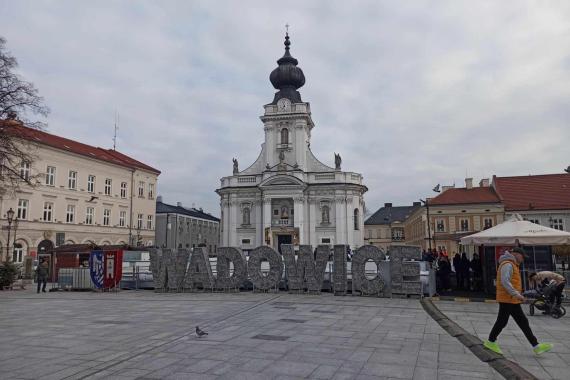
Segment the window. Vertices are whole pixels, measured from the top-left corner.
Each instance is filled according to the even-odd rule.
[[[43,221],[50,222],[52,221],[53,217],[53,203],[51,202],[45,202],[44,204],[43,217]]]
[[[550,221],[550,227],[554,229],[560,230],[564,230],[563,224],[563,220],[558,218],[554,219],[551,218]]]
[[[280,215],[279,214],[279,210],[278,209],[274,209],[273,211],[273,215],[276,216]]]
[[[149,182],[148,193],[148,198],[150,199],[154,199],[154,184],[150,183]]]
[[[137,229],[142,229],[143,227],[143,214],[138,214],[137,221]]]
[[[94,193],[95,191],[95,183],[96,177],[93,175],[88,175],[87,187],[87,191],[90,193]]]
[[[324,205],[321,210],[321,224],[330,224],[330,210],[328,205]]]
[[[445,225],[444,220],[440,219],[436,220],[436,232],[444,232],[445,230]]]
[[[251,240],[249,239],[242,239],[241,243],[244,245],[246,245],[251,244]]]
[[[66,223],[74,223],[75,219],[75,205],[67,205],[66,216]]]
[[[529,219],[528,221],[535,224],[540,225],[540,221],[537,219]]]
[[[393,228],[391,232],[391,237],[393,241],[400,241],[404,240],[404,230],[400,228]]]
[[[103,212],[103,225],[105,226],[109,226],[110,224],[111,210],[109,209],[104,209]]]
[[[121,188],[120,193],[121,198],[127,198],[127,184],[126,182],[122,182],[121,184]]]
[[[490,218],[485,218],[484,221],[484,229],[487,229],[492,227],[493,225],[493,220]]]
[[[244,207],[242,211],[242,224],[245,225],[250,225],[250,208],[248,207]]]
[[[22,161],[20,167],[20,177],[25,180],[29,180],[30,174],[30,163],[26,161]]]
[[[147,218],[147,229],[152,230],[153,228],[153,215],[148,215]],[[182,226],[181,224],[181,228],[182,230]]]
[[[72,190],[76,190],[77,184],[77,172],[75,171],[71,171],[70,169],[68,177],[68,188]]]
[[[460,224],[460,230],[463,231],[469,231],[469,223],[467,219],[461,219]]]
[[[321,241],[322,244],[329,244],[331,243],[331,239],[329,238],[322,238]]]
[[[354,230],[359,230],[359,211],[358,209],[354,209]]]
[[[90,225],[94,224],[93,223],[94,217],[94,208],[90,207],[87,207],[86,210],[86,215],[85,224]]]
[[[46,179],[45,184],[49,186],[55,186],[55,180],[56,168],[52,166],[47,166],[46,173]]]
[[[27,213],[28,209],[29,201],[25,199],[19,199],[18,203],[17,214],[17,219],[22,220],[27,220]]]
[[[289,132],[287,128],[283,128],[281,131],[281,144],[289,144]]]
[[[17,243],[15,243],[13,247],[13,254],[12,261],[15,263],[19,263],[23,262],[23,248],[21,244]]]
[[[104,194],[109,196],[111,195],[112,185],[112,180],[108,178],[106,180],[105,178],[105,183]]]
[[[119,220],[119,226],[121,227],[125,227],[126,225],[126,211],[120,211]]]
[[[144,196],[144,191],[145,183],[142,181],[139,182],[138,191],[138,196],[139,198],[143,198]]]

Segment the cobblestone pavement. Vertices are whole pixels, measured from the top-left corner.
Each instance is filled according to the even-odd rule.
[[[497,340],[506,357],[516,362],[540,379],[570,379],[570,315],[557,320],[545,315],[539,314],[528,318],[534,333],[540,342],[549,342],[554,344],[553,351],[539,356],[534,355],[530,345],[514,321],[510,318],[509,323]],[[498,304],[445,302],[433,302],[440,310],[466,330],[483,340],[487,338],[496,318],[498,310]],[[528,305],[523,305],[523,310],[528,314]]]
[[[30,291],[0,292],[0,378],[5,379],[232,379],[447,379],[489,379],[501,377],[445,332],[424,312],[418,300],[386,299],[358,297],[337,297],[324,293],[320,295],[261,294],[257,293],[223,294],[200,293],[188,294],[158,294],[151,291],[108,293],[57,292],[37,295]],[[544,368],[555,368],[563,359],[560,353],[544,358]],[[196,324],[211,334],[201,340],[193,334]],[[468,322],[477,322],[477,316],[482,315],[489,321],[490,315],[477,313]],[[554,325],[566,323],[548,320]],[[509,339],[519,339],[515,333]],[[491,313],[493,307],[484,305]]]

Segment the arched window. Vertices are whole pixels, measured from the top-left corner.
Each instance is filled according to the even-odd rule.
[[[358,209],[354,209],[354,230],[359,230],[359,211]]]
[[[23,248],[21,244],[19,243],[15,243],[13,247],[13,252],[12,261],[15,263],[19,263],[23,262]]]
[[[242,211],[242,224],[245,225],[249,225],[250,223],[250,211],[249,207],[244,207]]]
[[[283,128],[281,131],[281,144],[289,144],[289,133],[287,128]]]
[[[330,222],[330,212],[329,207],[328,205],[324,205],[321,210],[322,216],[321,224],[329,224]]]

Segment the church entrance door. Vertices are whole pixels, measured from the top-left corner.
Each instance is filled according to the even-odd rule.
[[[292,235],[288,234],[287,235],[283,235],[279,234],[281,235],[277,235],[278,252],[281,253],[281,245],[284,244],[292,244]]]

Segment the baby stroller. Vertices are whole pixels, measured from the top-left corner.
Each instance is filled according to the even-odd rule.
[[[529,305],[529,315],[534,316],[535,312],[535,308],[543,312],[543,314],[549,314],[552,318],[558,319],[566,314],[566,309],[562,305],[558,306],[553,302],[551,301],[551,297],[556,289],[557,284],[553,281],[549,283],[544,283],[538,286],[536,290],[532,290],[524,292],[524,296],[533,300]]]

